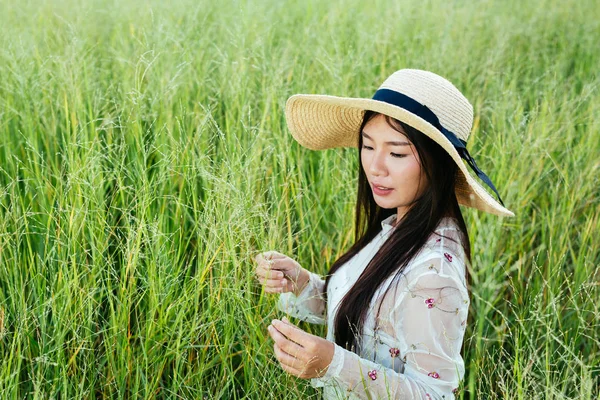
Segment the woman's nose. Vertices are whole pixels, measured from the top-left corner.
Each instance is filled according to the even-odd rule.
[[[385,154],[382,152],[374,152],[370,165],[370,170],[371,174],[376,175],[382,175],[386,174],[387,170],[385,163]]]

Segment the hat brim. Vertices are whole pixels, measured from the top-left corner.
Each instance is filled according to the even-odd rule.
[[[440,145],[452,158],[459,168],[456,185],[456,193],[457,199],[460,204],[478,209],[498,216],[514,216],[513,212],[501,205],[470,173],[453,145],[440,131],[427,121],[404,109],[388,103],[371,99],[340,97],[328,95],[297,94],[292,96],[287,100],[285,108],[286,121],[292,135],[297,142],[303,146],[313,150],[320,150],[339,147],[358,147],[359,141],[358,133],[365,111],[369,110],[390,116],[405,123],[422,132]]]

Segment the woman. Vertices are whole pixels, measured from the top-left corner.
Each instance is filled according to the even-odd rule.
[[[354,245],[332,265],[325,280],[301,267],[295,260],[273,250],[256,255],[256,274],[267,292],[280,293],[278,308],[305,321],[328,325],[327,340],[308,334],[286,320],[274,320],[268,330],[274,341],[274,352],[283,369],[300,378],[310,379],[313,387],[324,387],[324,399],[351,398],[389,398],[454,399],[464,375],[464,362],[460,355],[468,314],[469,303],[467,266],[470,262],[469,236],[458,204],[505,216],[514,216],[503,204],[493,183],[477,166],[465,147],[473,123],[473,109],[468,100],[446,79],[427,71],[404,69],[394,73],[383,83],[371,99],[345,98],[322,95],[293,95],[286,103],[286,119],[293,136],[301,145],[315,150],[336,147],[358,147],[361,166],[359,172]],[[472,177],[461,158],[465,160],[474,172],[498,196],[498,202]]]

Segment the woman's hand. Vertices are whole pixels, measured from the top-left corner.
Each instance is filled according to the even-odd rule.
[[[284,316],[283,321],[274,319],[268,329],[270,335],[274,341],[274,352],[282,368],[287,372],[297,377],[305,379],[320,377],[325,374],[333,358],[335,346],[334,343],[320,337],[307,333],[291,323]]]
[[[305,269],[296,261],[285,255],[275,251],[269,251],[258,254],[254,258],[257,264],[255,271],[255,275],[259,282],[265,286],[265,292],[270,293],[276,293],[293,292],[297,296],[309,281],[309,272]]]

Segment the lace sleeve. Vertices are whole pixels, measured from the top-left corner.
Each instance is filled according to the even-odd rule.
[[[315,273],[310,272],[309,282],[299,295],[295,296],[292,292],[288,292],[280,294],[278,304],[278,309],[292,316],[307,322],[322,325],[326,324],[326,303],[323,294],[325,280]]]
[[[311,384],[316,387],[331,385],[344,392],[349,392],[362,399],[391,399],[400,398],[423,399],[454,399],[457,388],[464,375],[464,363],[460,353],[462,345],[469,304],[467,289],[451,263],[452,255],[446,252],[422,262],[404,279],[398,280],[395,287],[390,288],[393,301],[382,307],[382,315],[385,321],[380,328],[394,346],[379,349],[378,355],[399,358],[403,363],[403,368],[391,368],[364,358],[336,344],[333,359],[324,377],[314,378]]]

